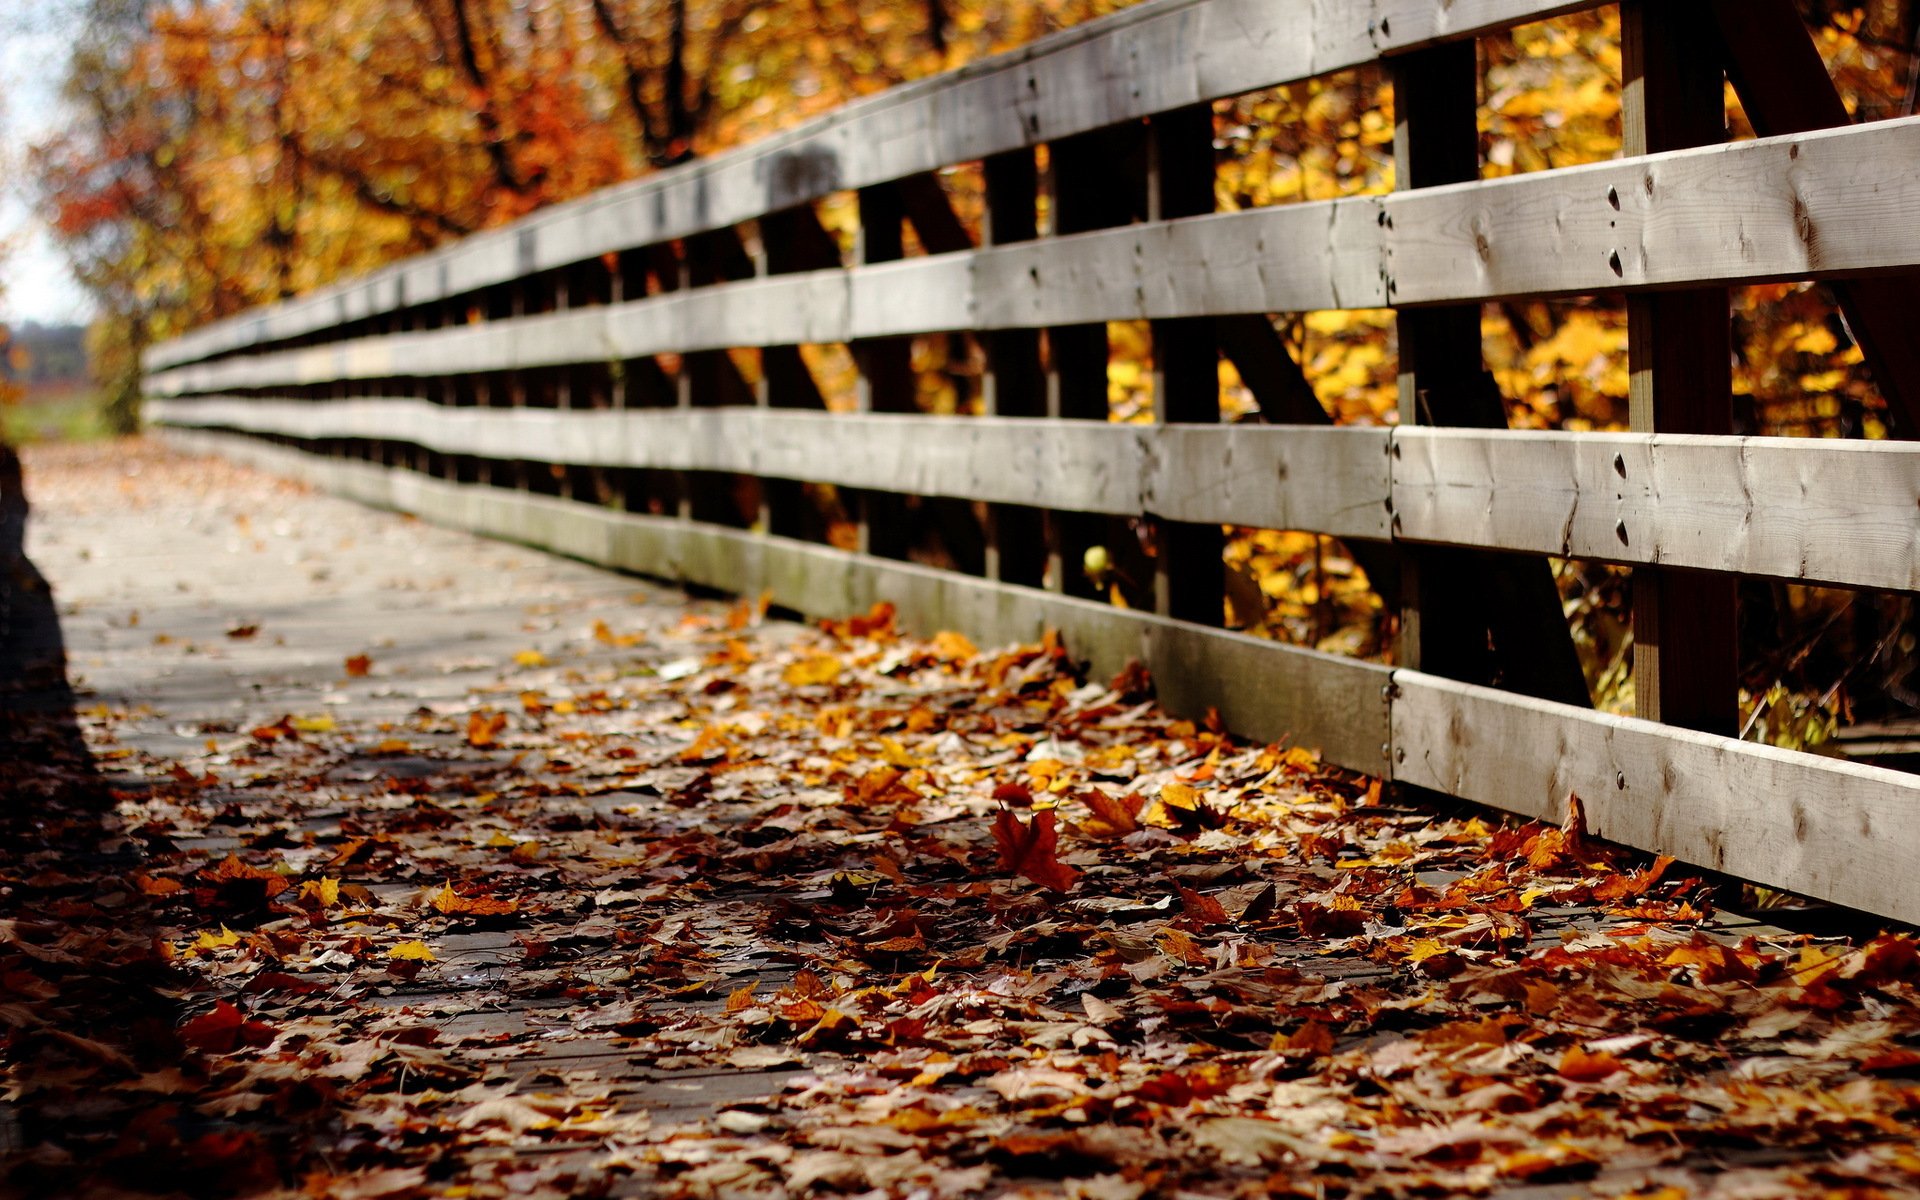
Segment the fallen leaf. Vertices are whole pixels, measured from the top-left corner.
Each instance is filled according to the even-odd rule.
[[[1053,811],[1037,812],[1030,822],[1023,822],[1011,809],[1002,809],[994,821],[993,834],[999,849],[999,865],[1002,870],[1020,875],[1049,890],[1064,892],[1071,890],[1079,874],[1077,870],[1057,860],[1057,834]]]

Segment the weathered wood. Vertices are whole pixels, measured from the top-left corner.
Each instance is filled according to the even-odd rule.
[[[245,346],[280,341],[396,308],[472,292],[521,275],[750,220],[845,189],[856,189],[1218,98],[1365,64],[1382,55],[1592,6],[1548,0],[1390,0],[1333,4],[1310,0],[1155,0],[949,73],[896,88],[751,145],[584,197],[349,282],[212,325],[149,351],[145,366],[154,371]]]
[[[1920,119],[1911,119],[1668,153],[1393,196],[1386,203],[1388,289],[1395,305],[1442,303],[1462,299],[1816,278],[1908,267],[1920,263],[1920,224],[1909,219],[1920,203],[1920,175],[1909,168],[1920,151]]]
[[[1319,747],[1330,761],[1358,769],[1382,769],[1388,734],[1384,666],[1025,588],[754,533],[615,511],[582,503],[437,480],[372,464],[331,460],[233,435],[175,430],[167,435],[186,447],[219,453],[303,479],[332,492],[442,524],[551,550],[605,566],[752,595],[770,593],[776,602],[802,612],[826,615],[860,611],[881,600],[894,603],[907,627],[922,632],[954,627],[987,644],[1038,640],[1046,630],[1057,630],[1096,676],[1110,675],[1136,658],[1155,673],[1160,700],[1173,711],[1198,716],[1215,707],[1227,723],[1250,736]]]
[[[1057,423],[1020,419],[915,417],[721,409],[687,414],[662,409],[578,413],[440,406],[403,398],[320,402],[205,398],[150,401],[149,418],[170,426],[223,428],[306,441],[387,438],[482,461],[523,455],[574,465],[731,472],[1010,504],[1318,531],[1349,539],[1394,539],[1619,562],[1655,564],[1864,588],[1920,590],[1920,447],[1903,442],[1426,428],[1232,427],[1218,429]]]
[[[1213,212],[1215,205],[1214,119],[1210,104],[1155,115],[1149,125],[1148,219],[1155,221]],[[1155,420],[1170,429],[1177,423],[1212,425],[1220,422],[1219,346],[1211,317],[1187,317],[1158,320],[1151,325]],[[1224,536],[1220,523],[1154,522],[1154,610],[1160,614],[1207,625],[1225,624]]]
[[[1814,439],[1402,429],[1395,432],[1392,497],[1397,538],[1840,584],[1906,590],[1920,589],[1920,453],[1899,443]]]
[[[1633,578],[1634,693],[1637,716],[1730,736],[1739,730],[1736,581],[1728,577],[1648,568]],[[1623,150],[1632,155],[1720,143],[1727,139],[1723,71],[1706,0],[1622,0]],[[1731,316],[1725,289],[1690,289],[1629,297],[1630,426],[1636,431],[1705,434],[1732,433]]]
[[[1068,424],[1041,420],[806,413],[740,408],[579,412],[448,409],[411,399],[325,402],[201,399],[152,402],[151,417],[171,425],[231,429],[302,440],[386,436],[449,453],[496,459],[516,454],[570,464],[749,474],[840,484],[849,487],[1119,515],[1158,515],[1179,521],[1317,530],[1344,537],[1381,539],[1388,535],[1388,444],[1394,433],[1382,428],[1154,427],[1091,422]],[[1485,461],[1476,448],[1470,461],[1477,470]]]
[[[1394,672],[1393,778],[1556,824],[1565,818],[1569,795],[1579,796],[1590,831],[1600,837],[1829,901],[1910,922],[1920,919],[1920,894],[1912,885],[1911,847],[1920,843],[1920,777],[1496,691],[1404,670]]]
[[[1098,321],[1366,307],[1455,303],[1529,294],[1560,294],[1826,276],[1920,265],[1920,174],[1905,169],[1920,153],[1920,117],[1452,186],[1143,224],[841,271],[816,271],[701,288],[623,304],[335,343],[182,367],[148,376],[155,395],[371,378],[492,371],[727,347],[835,342],[926,332],[1081,324]]]
[[[1038,330],[979,331],[984,360],[981,405],[986,416],[1044,417],[1047,391]],[[1037,238],[1038,174],[1034,151],[1023,149],[989,157],[982,162],[985,196],[981,241],[983,246],[1017,243]],[[986,538],[984,573],[989,579],[1032,585],[1042,585],[1048,564],[1043,515],[1037,510],[989,503],[983,530]]]
[[[1399,663],[1470,682],[1503,684],[1525,694],[1585,703],[1586,685],[1549,566],[1544,560],[1453,549],[1413,549],[1401,557]],[[1478,176],[1477,90],[1479,79],[1475,45],[1461,42],[1424,51],[1395,61],[1396,128],[1395,141],[1396,185],[1413,193]],[[1479,304],[1405,311],[1398,314],[1400,415],[1404,424],[1506,428],[1505,403],[1484,368]]]

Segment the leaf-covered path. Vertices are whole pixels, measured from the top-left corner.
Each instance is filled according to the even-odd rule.
[[[1632,857],[1564,830],[1394,806],[1367,780],[1321,769],[1308,748],[1248,745],[1156,712],[1140,679],[1080,680],[1056,651],[898,637],[879,613],[812,628],[334,501],[244,471],[131,443],[33,454],[28,552],[55,592],[11,559],[0,751],[0,1038],[8,1089],[0,1114],[6,1188],[21,1194],[408,1196],[946,1196],[1892,1195],[1920,1187],[1920,1026],[1914,941],[1900,934],[1820,940],[1710,911],[1704,887],[1677,865]],[[57,632],[66,639],[71,696],[51,666]]]

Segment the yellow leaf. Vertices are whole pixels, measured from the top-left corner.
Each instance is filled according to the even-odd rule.
[[[190,948],[194,953],[204,953],[234,946],[241,941],[241,936],[222,925],[218,936],[204,931],[199,934]]]
[[[548,659],[538,650],[529,649],[518,652],[514,655],[514,662],[519,666],[532,668],[547,665]]]
[[[1794,339],[1792,346],[1797,352],[1823,355],[1833,352],[1837,347],[1837,340],[1832,332],[1824,326],[1815,326]]]
[[[842,673],[842,663],[832,655],[818,654],[800,660],[788,665],[783,672],[783,680],[791,686],[807,686],[833,683]]]
[[[388,957],[398,960],[428,962],[436,961],[436,957],[428,946],[422,940],[411,940],[394,946],[388,950]]]
[[[290,719],[290,723],[294,729],[304,733],[325,733],[335,731],[336,723],[333,717],[329,715],[321,715],[313,717],[294,717]]]
[[[302,882],[297,898],[298,902],[325,908],[338,903],[340,885],[337,879],[324,877],[316,880],[307,880]]]
[[[977,648],[970,640],[960,633],[951,631],[941,631],[935,635],[932,641],[932,651],[936,657],[949,661],[962,661],[976,656],[978,652]]]

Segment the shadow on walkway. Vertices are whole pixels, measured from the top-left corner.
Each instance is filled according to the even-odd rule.
[[[0,1194],[73,1196],[131,1191],[200,1194],[248,1185],[221,1166],[234,1158],[203,1140],[224,1136],[190,1121],[171,1097],[195,1090],[199,1068],[177,1033],[183,979],[169,967],[155,900],[141,886],[143,863],[157,847],[116,808],[142,794],[114,788],[102,777],[81,735],[52,588],[24,552],[29,509],[18,455],[0,444],[0,1064]]]

